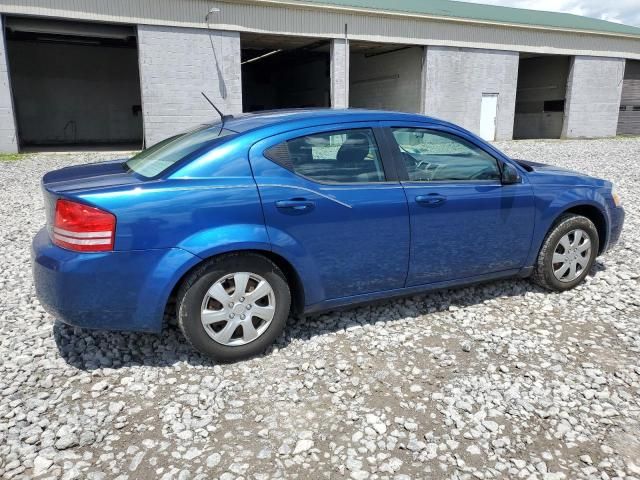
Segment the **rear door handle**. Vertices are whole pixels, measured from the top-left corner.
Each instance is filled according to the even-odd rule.
[[[415,201],[419,204],[424,206],[433,207],[440,206],[446,202],[446,196],[435,193],[432,193],[427,195],[419,195],[415,197]]]
[[[288,210],[298,212],[305,212],[310,211],[314,208],[315,204],[313,201],[305,199],[291,199],[289,200],[284,200],[276,201],[275,204],[278,209]]]

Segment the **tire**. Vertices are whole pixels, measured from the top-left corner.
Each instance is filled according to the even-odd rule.
[[[537,263],[534,270],[533,277],[534,282],[544,288],[554,291],[563,291],[571,289],[581,283],[588,274],[592,267],[599,250],[599,238],[597,230],[592,221],[585,217],[573,214],[564,214],[557,221],[547,235],[538,256]],[[590,249],[585,251],[585,240],[578,240],[579,235],[583,239],[588,238]],[[554,256],[557,252],[559,262],[554,263]],[[565,260],[560,260],[563,256]]]
[[[203,355],[220,362],[232,362],[252,357],[263,353],[283,331],[290,311],[291,295],[285,276],[273,262],[258,254],[250,253],[227,254],[208,261],[187,276],[177,295],[177,310],[178,324],[188,342]],[[236,294],[236,284],[243,285],[247,286]],[[260,297],[267,287],[271,288],[266,295]],[[228,300],[224,306],[217,298]],[[205,319],[214,322],[205,324]],[[272,319],[267,320],[272,313]]]

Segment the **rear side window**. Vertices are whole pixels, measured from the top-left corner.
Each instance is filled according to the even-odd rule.
[[[426,182],[435,181],[457,181],[500,180],[500,171],[496,159],[477,146],[455,135],[434,130],[411,128],[393,128],[392,132],[398,144],[410,181]]]
[[[265,152],[266,157],[284,167],[300,175],[315,181],[326,183],[361,183],[382,182],[386,180],[380,155],[372,129],[352,129],[346,130],[319,133],[292,139],[272,147]]]
[[[208,144],[215,145],[216,141],[222,138],[235,134],[233,131],[222,129],[218,126],[206,125],[185,133],[168,138],[149,148],[144,150],[127,161],[126,164],[129,169],[143,177],[150,178],[156,177],[178,162],[182,160],[192,153]]]

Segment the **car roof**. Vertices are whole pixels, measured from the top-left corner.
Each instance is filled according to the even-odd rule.
[[[295,123],[300,123],[301,127],[308,126],[313,123],[320,125],[334,123],[342,123],[364,121],[391,121],[396,120],[401,121],[424,122],[443,125],[452,125],[441,120],[417,114],[380,110],[356,109],[310,108],[308,109],[293,109],[275,110],[252,113],[247,113],[227,119],[224,124],[225,128],[240,133],[265,127],[284,126],[296,127]],[[221,124],[217,120],[216,125]]]

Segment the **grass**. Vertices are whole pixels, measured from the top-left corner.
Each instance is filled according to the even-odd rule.
[[[13,153],[0,153],[0,162],[8,162],[17,161],[27,157],[27,155],[25,154]]]
[[[620,140],[635,140],[640,139],[640,135],[622,134],[624,135],[618,135],[613,139]]]

